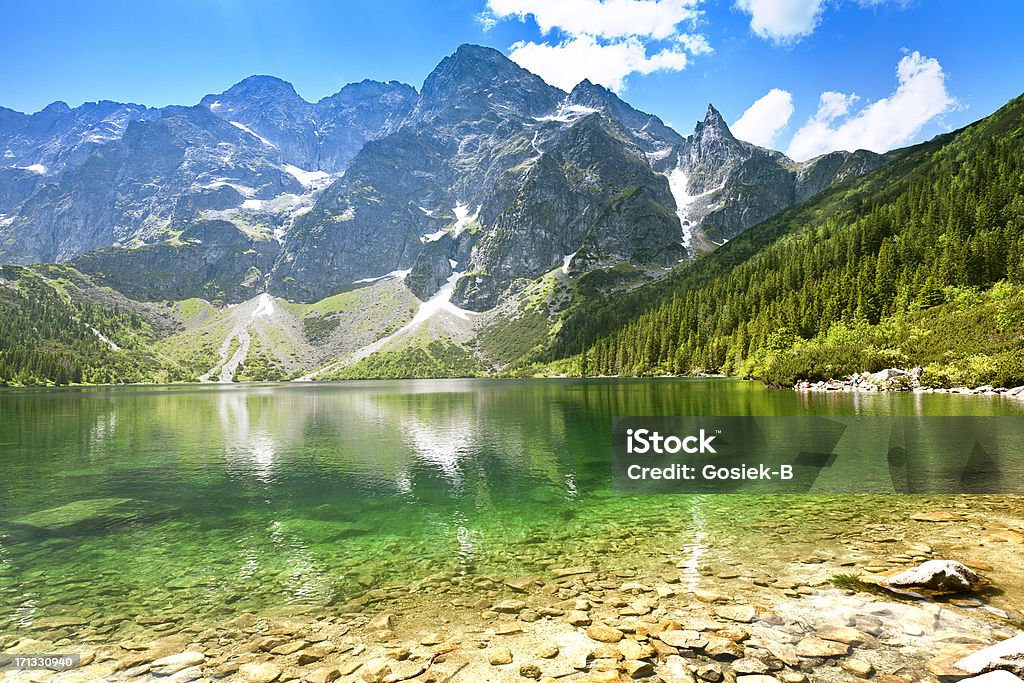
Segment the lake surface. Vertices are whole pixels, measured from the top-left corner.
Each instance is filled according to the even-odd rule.
[[[705,565],[751,563],[778,574],[828,558],[892,566],[870,537],[895,533],[955,549],[962,534],[950,528],[900,526],[909,511],[951,504],[941,496],[623,496],[610,491],[611,419],[617,415],[1023,415],[1024,402],[994,397],[899,394],[810,394],[767,390],[756,383],[725,380],[600,380],[446,380],[272,385],[40,390],[0,392],[0,581],[0,632],[26,633],[39,621],[72,615],[88,622],[96,640],[130,638],[141,616],[172,613],[196,624],[291,604],[342,606],[379,587],[447,572],[459,574],[519,574],[586,562],[614,569],[670,560],[699,580]],[[961,497],[955,506],[1011,524],[1022,517],[1018,498]],[[993,569],[1005,589],[1000,605],[1020,608],[1019,577]]]

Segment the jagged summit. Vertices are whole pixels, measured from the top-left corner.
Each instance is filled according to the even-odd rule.
[[[455,112],[487,110],[504,116],[521,117],[538,116],[552,112],[565,96],[565,92],[548,84],[538,76],[516,64],[496,49],[464,43],[452,55],[446,56],[426,78],[413,117],[421,119],[430,119],[438,116],[451,117]]]
[[[414,87],[396,80],[392,80],[385,82],[369,79],[365,79],[358,82],[345,85],[336,93],[322,98],[316,103],[320,106],[335,105],[341,103],[350,104],[368,97],[398,96],[415,97],[417,93]]]
[[[663,147],[682,143],[682,137],[663,123],[660,118],[635,109],[606,87],[592,82],[587,78],[576,85],[566,98],[565,104],[571,106],[579,106],[597,110],[630,130],[636,141],[645,151],[652,152]]]
[[[706,115],[703,121],[698,121],[695,128],[695,134],[700,135],[705,135],[711,132],[719,133],[732,139],[735,139],[724,118],[720,112],[709,102]]]
[[[269,104],[280,106],[284,103],[301,103],[308,104],[296,91],[291,83],[277,77],[264,75],[254,75],[246,78],[233,85],[222,93],[205,95],[199,103],[204,106],[211,109],[241,107],[247,104],[258,103],[262,105]]]
[[[71,107],[64,101],[58,100],[48,105],[40,111],[40,113],[47,114],[62,114],[71,111]]]

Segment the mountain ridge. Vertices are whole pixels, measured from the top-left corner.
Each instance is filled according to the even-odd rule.
[[[584,81],[568,92],[555,88],[491,48],[463,44],[431,71],[420,90],[397,82],[361,81],[315,102],[305,101],[288,82],[271,76],[252,76],[193,105],[142,111],[118,119],[117,137],[86,147],[84,160],[55,172],[0,167],[0,261],[58,261],[69,266],[86,289],[108,287],[143,303],[206,300],[216,309],[264,297],[285,307],[314,307],[286,329],[326,330],[351,319],[337,310],[315,317],[320,302],[348,297],[365,305],[363,290],[388,289],[389,297],[417,301],[413,311],[379,326],[364,320],[386,343],[380,352],[402,358],[401,344],[419,344],[423,334],[404,334],[391,340],[389,325],[416,324],[439,344],[427,356],[454,359],[464,350],[489,368],[499,348],[500,366],[549,341],[572,308],[661,278],[797,202],[883,164],[880,154],[838,152],[804,163],[736,139],[713,104],[689,136],[682,135],[598,85]],[[297,363],[286,353],[276,356],[283,374],[314,371],[313,356]],[[489,329],[525,335],[513,354]],[[0,120],[0,150],[15,138]],[[420,308],[437,316],[428,322],[414,318]],[[47,116],[71,116],[69,108],[57,106]],[[303,341],[294,353],[308,356],[313,345]],[[105,120],[95,113],[78,127]]]

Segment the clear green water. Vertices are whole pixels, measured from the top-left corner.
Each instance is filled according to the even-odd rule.
[[[670,557],[677,564],[722,561],[791,562],[852,529],[881,523],[920,501],[901,497],[620,496],[609,491],[610,429],[614,415],[937,414],[1022,414],[1021,402],[985,397],[898,394],[874,395],[797,394],[735,380],[478,380],[25,391],[0,392],[0,535],[0,632],[22,632],[42,618],[72,614],[99,625],[151,614],[174,614],[195,623],[289,604],[342,605],[370,589],[441,573],[518,574],[584,562],[623,567]],[[124,499],[73,520],[40,518],[39,511],[96,499]],[[97,626],[97,633],[118,636],[115,626]]]

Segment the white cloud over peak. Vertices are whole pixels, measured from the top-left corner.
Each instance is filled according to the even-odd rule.
[[[625,88],[626,77],[633,73],[648,74],[657,71],[679,71],[685,68],[688,62],[687,55],[680,49],[666,49],[649,56],[645,47],[639,39],[633,37],[607,44],[601,44],[594,37],[584,35],[574,37],[555,45],[521,42],[512,46],[510,58],[524,68],[539,75],[550,84],[567,91],[586,78],[619,93]]]
[[[486,29],[503,20],[534,21],[544,36],[553,35],[551,40],[517,42],[510,47],[509,57],[521,66],[539,75],[552,85],[569,90],[585,78],[620,93],[626,86],[627,77],[633,74],[644,75],[659,71],[681,71],[688,65],[691,57],[708,54],[714,50],[703,34],[683,32],[681,25],[693,25],[701,14],[697,7],[701,0],[488,0],[486,11],[477,18]]]
[[[820,21],[824,6],[823,0],[736,0],[736,7],[751,16],[751,29],[759,36],[777,43],[792,43],[812,33]]]
[[[897,67],[898,87],[890,96],[866,104],[858,110],[853,110],[860,98],[853,94],[826,92],[821,95],[817,111],[795,134],[786,153],[793,159],[804,160],[835,150],[867,149],[877,152],[884,152],[911,141],[926,124],[956,106],[956,101],[947,91],[943,69],[937,59],[925,57],[916,51],[903,57]]]
[[[528,16],[532,16],[543,33],[547,34],[556,29],[575,35],[585,34],[593,37],[610,39],[636,36],[662,40],[675,36],[679,22],[696,19],[698,13],[694,8],[698,0],[488,0],[488,10],[497,19],[516,18],[524,22]]]
[[[788,123],[794,111],[793,98],[789,92],[779,89],[773,89],[753,103],[730,128],[734,135],[738,138],[763,147],[772,148],[775,140]]]

